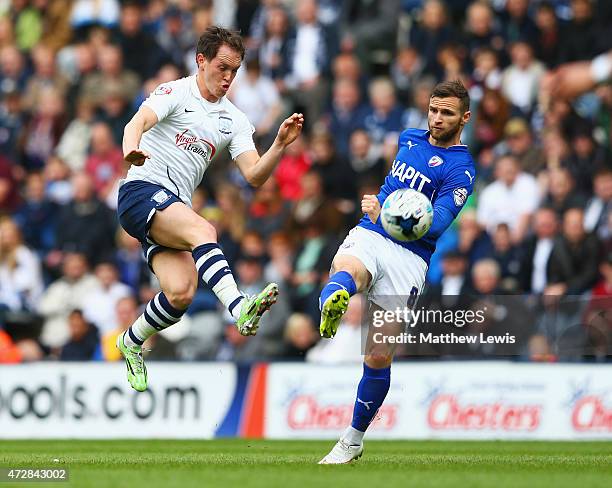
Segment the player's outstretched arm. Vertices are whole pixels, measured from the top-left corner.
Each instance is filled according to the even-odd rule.
[[[129,123],[125,126],[122,146],[123,148],[124,160],[129,163],[140,167],[150,155],[145,151],[139,148],[140,141],[143,133],[153,127],[158,121],[157,116],[153,110],[145,106],[141,106],[137,113],[133,116]]]
[[[285,119],[279,128],[278,132],[273,144],[263,155],[259,156],[257,151],[247,151],[237,156],[235,160],[241,172],[249,184],[256,187],[261,185],[267,180],[274,170],[287,146],[296,140],[303,128],[304,118],[302,114],[295,113]]]

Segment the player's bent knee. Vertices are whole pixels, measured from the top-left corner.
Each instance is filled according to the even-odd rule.
[[[196,284],[194,283],[186,282],[180,286],[174,287],[172,289],[164,291],[165,295],[172,306],[177,309],[182,310],[186,309],[191,303],[195,294],[196,288]]]
[[[379,369],[386,368],[390,366],[393,360],[393,354],[391,353],[374,352],[365,356],[365,361],[366,365],[372,368]]]
[[[200,218],[194,224],[189,231],[189,235],[188,239],[191,247],[194,248],[203,243],[217,242],[217,232],[215,227],[207,221]]]

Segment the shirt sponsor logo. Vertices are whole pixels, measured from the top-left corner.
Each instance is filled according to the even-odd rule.
[[[455,205],[459,207],[465,204],[466,201],[468,196],[468,191],[464,188],[456,188],[453,192],[453,196]]]
[[[444,161],[443,160],[442,158],[436,155],[433,155],[428,162],[428,166],[431,167],[436,167],[442,165]]]
[[[212,159],[216,152],[215,146],[210,142],[202,138],[189,134],[187,128],[182,132],[175,135],[175,142],[176,146],[188,151],[201,155],[202,157]],[[206,147],[205,149],[201,144],[202,142]],[[208,154],[210,150],[210,155]]]

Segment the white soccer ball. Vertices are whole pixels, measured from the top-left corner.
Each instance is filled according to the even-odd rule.
[[[392,237],[400,241],[413,241],[421,238],[427,233],[431,226],[433,218],[433,209],[430,200],[423,194],[413,189],[405,188],[394,191],[384,201],[381,212],[381,220],[384,230]]]

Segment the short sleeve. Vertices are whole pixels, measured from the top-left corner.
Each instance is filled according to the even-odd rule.
[[[256,149],[253,139],[253,135],[255,129],[243,113],[238,119],[236,126],[236,132],[232,137],[228,146],[231,158],[235,160],[239,155],[245,152]]]
[[[172,86],[172,84],[160,84],[141,105],[146,106],[153,110],[157,116],[158,121],[162,121],[175,110],[178,104],[179,94],[176,92],[177,88]]]

